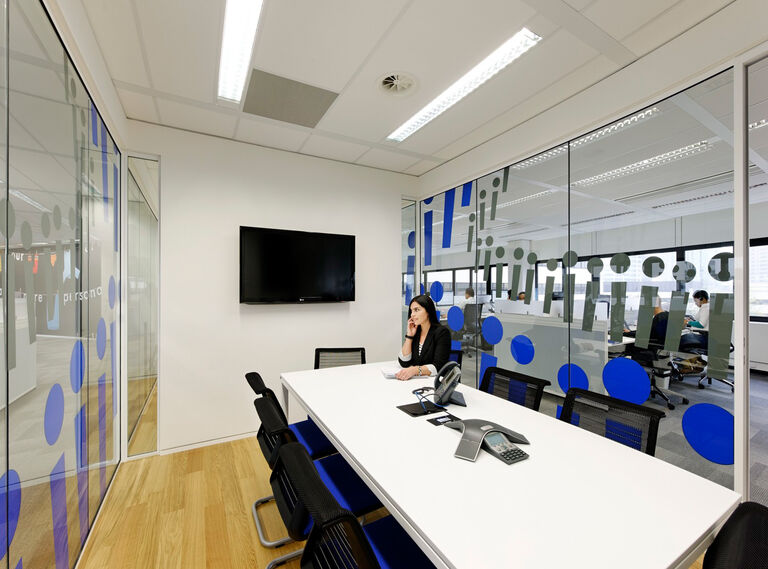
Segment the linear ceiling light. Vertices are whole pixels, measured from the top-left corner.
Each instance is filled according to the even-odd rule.
[[[48,213],[51,213],[51,210],[47,208],[38,202],[19,190],[12,189],[8,191],[10,195],[19,199],[34,207],[40,211]]]
[[[751,131],[756,130],[765,126],[768,125],[768,120],[764,119],[755,122],[748,125],[748,129]]]
[[[226,4],[219,72],[218,98],[236,102],[241,100],[252,53],[253,45],[262,5],[262,0],[227,0]]]
[[[679,160],[706,151],[710,150],[713,146],[712,142],[705,140],[693,144],[658,155],[587,178],[571,182],[571,186],[582,187],[590,186],[621,177],[634,174],[645,170]]]
[[[539,42],[542,38],[525,28],[523,28],[433,100],[387,137],[388,140],[401,142],[469,94],[503,69]]]

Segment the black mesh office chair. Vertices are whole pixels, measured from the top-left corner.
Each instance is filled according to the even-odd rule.
[[[703,359],[708,357],[708,342],[699,340],[701,336],[708,337],[708,331],[693,331],[681,336],[679,351],[689,354],[698,355]],[[683,365],[680,360],[673,360],[671,364],[674,378],[682,381],[685,376],[690,375],[698,375],[698,389],[705,389],[704,381],[706,380],[711,385],[713,379],[709,374],[708,365],[705,360],[704,370],[687,373],[681,369]],[[733,381],[723,378],[716,377],[715,379],[725,384],[730,387],[732,392],[734,391],[734,385]],[[734,347],[731,342],[729,352],[730,353],[734,352]]]
[[[299,445],[288,444],[282,447],[278,464],[273,474],[275,495],[280,497],[277,504],[283,503],[285,493],[285,503],[281,506],[291,520],[295,534],[299,537],[310,522],[311,530],[304,550],[292,556],[302,555],[301,569],[366,569],[407,568],[411,569],[432,568],[432,564],[390,515],[362,527],[353,514],[341,506],[314,470],[308,456]]]
[[[567,393],[559,419],[641,451],[652,456],[655,454],[659,421],[665,416],[664,412],[579,388],[570,388]]]
[[[705,553],[702,569],[768,569],[768,508],[755,502],[744,502],[739,505],[723,526]]]
[[[315,348],[314,369],[321,369],[335,367],[366,364],[365,348],[359,347],[357,348]]]
[[[451,350],[449,353],[449,361],[453,361],[458,363],[459,368],[461,368],[463,357],[463,352],[460,350]]]
[[[464,317],[464,325],[462,329],[462,338],[461,342],[462,348],[475,348],[477,338],[481,335],[481,317],[483,304],[468,303],[464,307],[463,311]],[[472,350],[467,350],[467,357],[472,357]]]
[[[538,411],[540,406],[544,388],[550,385],[550,381],[541,379],[498,367],[487,367],[481,381],[480,390],[529,408]]]

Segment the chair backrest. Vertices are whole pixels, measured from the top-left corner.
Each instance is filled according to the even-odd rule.
[[[288,512],[288,521],[294,525],[294,530],[300,536],[303,530],[297,530],[298,526],[311,520],[312,525],[301,561],[301,569],[379,569],[380,565],[357,519],[348,511],[342,508],[323,482],[305,449],[299,444],[286,444],[281,449],[279,458],[271,479],[275,481],[273,488],[278,510]]]
[[[249,372],[244,375],[249,385],[256,395],[263,395],[264,390],[267,389],[265,384],[262,378],[258,372]]]
[[[651,326],[650,334],[649,338],[651,342],[664,345],[665,341],[668,323],[668,319],[669,313],[666,311],[662,311],[655,315],[654,315]]]
[[[666,415],[662,411],[639,405],[605,395],[578,388],[570,388],[567,393],[559,419],[654,456],[659,422]]]
[[[478,332],[480,328],[480,315],[482,312],[483,303],[467,303],[464,307],[464,330],[471,332]]]
[[[270,468],[274,468],[280,448],[284,444],[297,441],[295,436],[286,423],[279,409],[269,397],[261,397],[254,400],[254,405],[261,422],[257,435],[257,440],[264,456],[268,463]]]
[[[463,352],[460,350],[451,350],[449,353],[449,361],[453,361],[458,363],[459,367],[461,367],[463,358]]]
[[[355,348],[315,348],[314,369],[321,369],[335,367],[364,364],[366,363],[365,352],[365,348],[361,347]]]
[[[765,568],[768,557],[768,508],[755,502],[743,502],[736,509],[723,526],[706,552],[702,565],[703,569],[760,569]]]
[[[305,505],[304,499],[299,495],[297,485],[305,477],[319,476],[305,447],[296,441],[281,445],[277,459],[270,478],[270,483],[278,510],[290,537],[298,542],[306,539],[312,524],[312,519]]]
[[[487,368],[481,381],[480,390],[524,406],[537,411],[539,410],[544,388],[552,383],[547,380],[533,377],[514,371],[492,366]]]

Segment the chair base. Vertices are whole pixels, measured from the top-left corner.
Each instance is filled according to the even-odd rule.
[[[302,549],[292,552],[272,560],[266,567],[266,569],[273,569],[273,568],[284,564],[290,561],[299,557],[303,554],[304,549]]]
[[[698,382],[698,388],[703,389],[706,387],[703,383],[705,378],[710,386],[712,383],[712,377],[708,377],[706,374],[702,374]],[[734,383],[730,380],[719,378],[713,378],[729,386],[734,393]]]
[[[263,525],[258,515],[258,507],[269,502],[274,500],[274,495],[270,495],[255,501],[252,507],[252,513],[255,523],[260,543],[267,548],[278,548],[286,544],[295,541],[291,538],[286,536],[286,537],[276,540],[270,540],[266,538]]]

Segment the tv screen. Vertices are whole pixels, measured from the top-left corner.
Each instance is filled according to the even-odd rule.
[[[349,235],[329,234],[240,226],[240,303],[288,303],[353,301],[355,297],[355,236]]]

